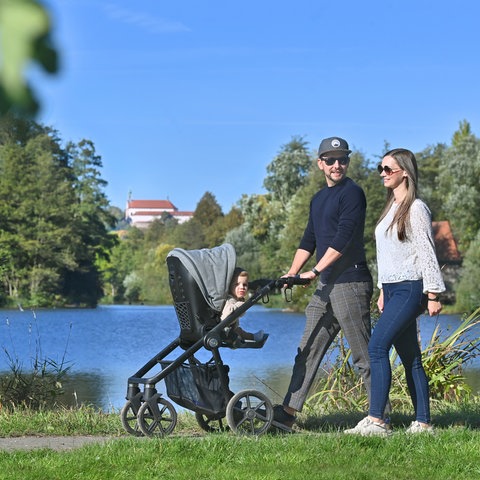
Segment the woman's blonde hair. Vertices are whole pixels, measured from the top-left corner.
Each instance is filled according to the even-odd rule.
[[[401,204],[398,206],[393,219],[387,230],[391,230],[396,224],[398,238],[401,242],[407,240],[411,232],[410,219],[410,210],[411,206],[417,197],[418,173],[417,161],[413,153],[409,150],[401,148],[397,148],[389,151],[384,154],[383,158],[389,156],[394,158],[398,165],[407,175],[405,178],[407,193]],[[386,203],[377,224],[384,218],[390,209],[394,201],[393,189],[387,189],[387,194]]]

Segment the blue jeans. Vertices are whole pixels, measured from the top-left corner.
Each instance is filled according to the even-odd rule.
[[[383,413],[388,400],[391,383],[391,368],[389,356],[390,348],[394,346],[401,360],[405,370],[407,385],[414,408],[416,420],[423,423],[430,423],[430,413],[428,380],[422,364],[421,353],[417,332],[417,317],[426,309],[426,297],[423,293],[423,280],[407,281],[397,283],[383,284],[384,302],[384,310],[373,330],[368,349],[370,358],[371,380],[371,397],[369,414],[376,418],[383,418]]]

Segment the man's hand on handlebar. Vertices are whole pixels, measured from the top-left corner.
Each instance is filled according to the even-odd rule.
[[[285,282],[283,285],[279,285],[283,288],[292,288],[293,285],[303,285],[305,288],[309,285],[312,279],[311,277],[315,278],[315,274],[312,272],[305,272],[299,275],[287,274],[283,276],[277,282],[281,282],[282,278]]]

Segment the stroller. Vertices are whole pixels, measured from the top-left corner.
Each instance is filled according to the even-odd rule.
[[[120,414],[123,427],[130,435],[163,437],[171,433],[177,424],[177,413],[172,403],[156,390],[156,384],[164,379],[168,398],[180,406],[193,411],[200,427],[207,432],[224,430],[224,418],[233,432],[246,435],[260,435],[268,431],[271,426],[282,427],[273,420],[273,406],[267,396],[257,390],[243,390],[235,394],[229,388],[229,367],[222,362],[220,348],[262,348],[268,337],[266,333],[259,342],[239,339],[230,327],[244,312],[261,300],[268,304],[269,292],[286,286],[285,297],[293,285],[304,285],[309,282],[299,277],[291,277],[265,281],[244,303],[223,320],[220,319],[236,262],[236,253],[232,245],[224,244],[211,249],[185,250],[176,247],[167,256],[169,283],[180,328],[180,335],[169,344],[128,379],[126,402]],[[212,358],[206,362],[200,362],[194,355],[203,348],[212,353]],[[184,352],[172,361],[165,358],[179,348]],[[154,369],[158,371],[146,377]]]

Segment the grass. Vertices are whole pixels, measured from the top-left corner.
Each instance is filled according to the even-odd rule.
[[[108,442],[100,446],[90,445],[71,452],[57,453],[49,451],[19,452],[8,454],[0,454],[0,464],[4,473],[0,478],[38,480],[53,479],[142,479],[146,478],[163,479],[249,479],[290,480],[310,478],[317,479],[386,479],[407,480],[433,478],[437,480],[467,479],[478,478],[480,471],[480,453],[478,448],[479,434],[464,430],[443,432],[435,437],[408,437],[403,435],[387,439],[349,437],[338,434],[275,436],[265,436],[258,439],[240,438],[227,435],[209,435],[201,439],[172,437],[165,440],[123,439]]]
[[[71,451],[58,452],[46,449],[27,451],[0,452],[0,480],[111,479],[184,479],[194,477],[198,479],[303,479],[307,476],[314,479],[383,479],[410,480],[430,478],[442,480],[479,478],[480,471],[480,398],[466,404],[444,404],[433,411],[433,419],[437,429],[436,435],[409,436],[402,432],[412,419],[408,412],[394,414],[391,419],[396,433],[390,438],[368,438],[344,435],[341,430],[355,424],[362,415],[358,412],[335,412],[319,417],[302,415],[299,421],[299,429],[293,436],[270,433],[257,438],[236,436],[230,432],[207,433],[200,429],[191,413],[181,413],[175,431],[164,439],[127,436],[122,429],[118,413],[101,413],[89,408],[41,412],[19,409],[9,413],[0,411],[0,436],[37,435],[98,435],[110,437],[107,442],[87,445]]]
[[[460,480],[480,477],[480,398],[465,388],[462,366],[478,353],[478,339],[471,341],[464,340],[464,333],[480,322],[479,309],[442,342],[436,329],[424,352],[432,390],[432,419],[436,429],[436,435],[407,435],[403,432],[413,419],[410,402],[406,393],[401,367],[395,369],[392,396],[394,407],[391,419],[395,434],[388,438],[364,437],[344,435],[343,430],[355,425],[364,415],[366,407],[366,395],[350,364],[348,351],[344,352],[333,369],[320,381],[316,394],[311,397],[298,421],[299,430],[293,435],[269,433],[258,438],[237,436],[230,432],[206,433],[199,427],[192,413],[181,413],[173,434],[161,439],[128,436],[122,428],[118,412],[104,413],[88,407],[37,409],[26,408],[26,401],[16,405],[8,401],[0,412],[0,437],[31,435],[46,436],[94,435],[109,437],[106,442],[86,445],[72,451],[60,452],[47,449],[9,452],[0,450],[0,480],[127,479],[184,479],[193,477],[197,480],[244,479],[292,480],[309,478],[334,480],[341,479],[365,480],[369,479],[422,480],[429,477],[438,480]]]

